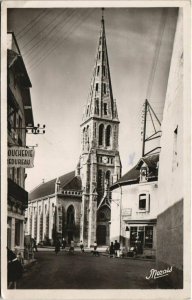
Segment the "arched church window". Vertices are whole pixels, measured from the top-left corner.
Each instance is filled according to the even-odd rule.
[[[106,70],[104,65],[103,67],[103,76],[107,75],[106,74],[105,70]]]
[[[74,206],[72,205],[70,205],[67,210],[67,225],[74,225],[75,223],[75,213]]]
[[[98,192],[101,192],[102,191],[103,183],[102,185],[103,179],[103,174],[102,170],[98,170],[97,178],[98,176],[97,180],[98,188]]]
[[[107,115],[108,113],[108,108],[107,103],[104,103],[104,115]]]
[[[103,91],[105,95],[106,93],[106,83],[103,83]]]
[[[89,151],[89,126],[87,126],[87,137],[86,135],[87,148]]]
[[[83,151],[85,148],[85,127],[83,130]]]
[[[106,129],[106,146],[110,146],[111,144],[111,127],[109,124]]]
[[[100,67],[101,66],[97,66],[97,77],[99,75]]]
[[[110,185],[111,181],[111,172],[108,170],[106,173],[106,177],[105,175],[107,182],[107,184]]]
[[[99,114],[99,100],[97,98],[95,101],[95,113],[98,114]]]
[[[104,129],[104,125],[102,124],[100,124],[99,129],[99,145],[103,145],[103,141]]]

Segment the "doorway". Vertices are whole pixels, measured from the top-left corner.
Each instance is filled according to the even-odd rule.
[[[100,245],[106,245],[106,226],[104,225],[98,225],[97,228],[97,234],[96,232],[97,240],[97,244]]]
[[[69,231],[68,234],[68,243],[70,246],[70,244],[73,239],[73,231]]]

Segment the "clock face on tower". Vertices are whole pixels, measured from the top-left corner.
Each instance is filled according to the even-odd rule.
[[[105,163],[109,162],[108,161],[108,158],[105,156],[102,157],[102,162]]]

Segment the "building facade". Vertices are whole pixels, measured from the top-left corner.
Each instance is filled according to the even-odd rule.
[[[68,242],[73,238],[76,241],[82,240],[87,247],[93,245],[96,239],[99,245],[109,245],[111,209],[111,199],[109,187],[112,183],[119,179],[121,175],[121,165],[118,147],[119,121],[117,111],[116,103],[113,97],[106,41],[104,20],[102,17],[98,49],[92,78],[90,91],[85,108],[81,125],[81,152],[75,175],[72,176],[82,182],[75,187],[77,180],[73,182],[74,184],[72,190],[69,189],[69,194],[61,193],[54,190],[56,179],[41,185],[34,190],[30,195],[28,214],[28,233],[37,238],[37,243],[46,237],[53,239],[52,233],[55,215],[52,210],[58,210],[60,204],[63,210],[63,225],[62,230],[57,230],[58,235],[66,238]],[[67,212],[69,204],[73,206],[70,208],[74,211],[76,231],[70,234],[70,230],[67,231]],[[49,229],[45,230],[45,214],[49,215]],[[36,191],[43,190],[45,186],[47,187],[46,194]],[[61,183],[61,191],[65,190],[65,183]],[[77,189],[78,195],[70,193]],[[56,223],[61,222],[57,219]],[[40,230],[40,224],[43,229]]]
[[[60,239],[65,238],[69,245],[72,239],[75,243],[79,243],[80,233],[81,200],[82,199],[81,178],[75,175],[74,171],[42,184],[35,188],[29,195],[29,203],[27,213],[27,230],[26,234],[30,235],[32,238],[36,238],[37,243],[42,242],[46,244],[53,244],[56,238]]]
[[[10,32],[7,36],[8,47],[7,60],[7,73],[8,77],[7,88],[7,113],[8,149],[15,147],[26,147],[26,127],[34,125],[30,93],[31,83],[14,34]],[[15,247],[19,248],[22,254],[24,250],[24,233],[25,213],[28,203],[28,194],[25,188],[25,181],[26,177],[25,168],[19,167],[8,167],[8,204],[7,227],[7,245],[10,249],[15,250]]]
[[[93,245],[95,239],[99,245],[109,245],[110,228],[109,225],[111,210],[110,206],[111,204],[109,186],[121,177],[121,163],[118,148],[119,122],[116,103],[113,97],[112,87],[108,57],[106,40],[104,20],[102,16],[101,24],[101,28],[98,47],[88,100],[84,110],[83,119],[81,125],[81,152],[79,162],[77,168],[77,172],[82,180],[82,186],[83,192],[82,196],[81,225],[81,239],[89,246]]]
[[[158,201],[157,232],[157,261],[158,269],[164,269],[172,266],[173,270],[165,279],[172,287],[179,288],[183,288],[183,213],[184,187],[183,152],[184,145],[183,114],[184,110],[183,97],[183,17],[182,9],[179,9],[177,24],[174,43],[166,97],[163,115],[162,130],[159,176]]]
[[[146,256],[155,256],[156,252],[156,233],[157,211],[158,206],[157,201],[158,175],[158,165],[159,157],[158,153],[153,155],[147,156],[140,159],[136,166],[129,171],[111,186],[112,195],[111,210],[111,228],[110,241],[113,242],[116,240],[120,241],[121,247],[125,247],[127,252],[132,247],[138,246],[138,254]]]

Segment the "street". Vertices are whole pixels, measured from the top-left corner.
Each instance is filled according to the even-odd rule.
[[[92,256],[91,252],[85,253],[81,253],[76,251],[74,255],[70,254],[67,252],[61,251],[57,256],[53,250],[42,250],[35,253],[36,263],[25,271],[22,279],[17,284],[17,289],[152,289],[157,288],[157,283],[155,279],[147,280],[144,278],[149,275],[151,269],[155,267],[155,263],[156,262],[130,259],[112,258],[102,254],[98,257]]]

